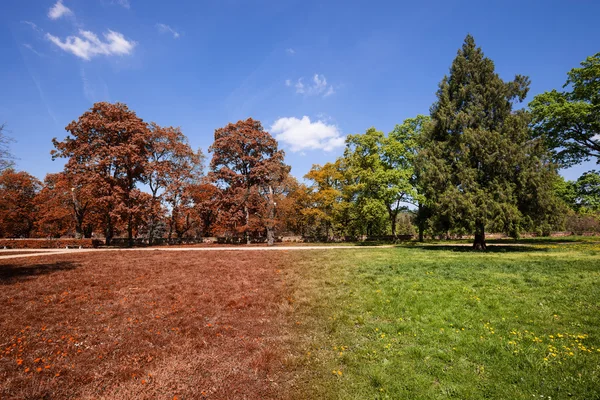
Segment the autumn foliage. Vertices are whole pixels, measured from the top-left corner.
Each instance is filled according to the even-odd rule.
[[[226,234],[243,234],[249,244],[251,234],[260,235],[261,230],[266,229],[267,239],[271,245],[274,239],[275,215],[276,202],[275,197],[278,188],[289,173],[290,167],[284,164],[284,152],[278,149],[277,142],[269,133],[265,132],[260,122],[250,119],[215,130],[215,142],[209,149],[213,156],[210,166],[211,170],[209,178],[223,193],[221,199],[218,220],[219,228]]]
[[[125,238],[130,247],[138,238],[149,244],[167,241],[171,243],[214,235],[224,236],[249,242],[254,240],[274,242],[277,233],[298,225],[292,219],[294,205],[289,202],[300,185],[289,175],[290,167],[284,163],[284,155],[271,135],[263,129],[260,122],[250,119],[215,130],[215,143],[208,149],[212,154],[209,174],[204,173],[205,156],[201,149],[193,150],[179,127],[163,127],[153,122],[147,123],[124,104],[100,102],[65,127],[68,134],[63,140],[53,139],[52,159],[66,161],[62,172],[47,175],[43,183],[27,173],[6,169],[0,176],[0,237],[14,238],[43,237],[103,238],[107,246],[117,237]]]

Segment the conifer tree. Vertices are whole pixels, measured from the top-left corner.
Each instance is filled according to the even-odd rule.
[[[523,101],[528,92],[530,80],[518,74],[513,81],[505,82],[496,74],[494,64],[476,45],[472,36],[468,35],[452,64],[449,75],[444,77],[440,84],[436,100],[431,109],[432,123],[425,134],[424,148],[419,155],[419,176],[427,208],[432,210],[430,224],[436,232],[459,231],[475,235],[474,248],[486,249],[485,234],[487,228],[517,236],[520,228],[547,223],[548,211],[557,204],[552,197],[552,176],[556,173],[548,160],[548,155],[541,140],[532,139],[528,129],[530,118],[526,111],[513,111],[514,103]]]

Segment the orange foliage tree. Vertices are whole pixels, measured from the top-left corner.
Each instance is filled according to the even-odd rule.
[[[266,230],[269,244],[273,244],[273,232],[275,224],[275,208],[274,187],[283,181],[291,168],[284,164],[284,152],[278,149],[277,141],[263,129],[261,123],[250,118],[215,130],[215,141],[209,149],[213,154],[210,166],[210,175],[212,182],[222,190],[218,222],[223,230],[244,234],[247,243],[250,243],[250,234]]]
[[[53,138],[54,149],[52,153],[54,159],[61,157],[68,159],[64,171],[74,177],[76,186],[92,187],[101,216],[107,246],[111,243],[117,223],[124,224],[130,245],[133,245],[133,237],[135,213],[145,212],[135,203],[136,197],[132,193],[137,182],[143,181],[145,168],[147,163],[147,151],[146,140],[149,133],[146,123],[124,104],[100,102],[95,104],[76,121],[72,122],[65,128],[70,134],[63,142]]]
[[[38,210],[38,219],[36,223],[36,235],[47,237],[59,237],[66,234],[74,234],[76,238],[91,237],[93,229],[94,206],[95,202],[93,187],[87,186],[82,186],[80,180],[64,172],[47,175],[44,181],[44,186],[36,198],[36,202]]]
[[[213,234],[219,211],[219,205],[221,202],[221,190],[205,179],[198,184],[190,186],[189,191],[193,204],[194,219],[198,222],[196,228],[199,232],[199,236],[209,236]]]
[[[16,172],[13,168],[8,168],[0,173],[0,237],[30,237],[33,230],[36,217],[35,197],[42,187],[41,181],[26,172]]]
[[[149,127],[149,135],[147,139],[148,161],[145,174],[151,196],[151,200],[148,215],[148,233],[149,243],[152,244],[157,224],[160,220],[164,210],[163,204],[167,204],[172,214],[168,217],[169,235],[169,241],[174,233],[180,238],[191,229],[192,224],[191,213],[191,201],[190,186],[196,184],[202,175],[202,164],[205,158],[201,150],[194,152],[189,145],[186,137],[179,128],[169,127],[162,127],[152,122]]]

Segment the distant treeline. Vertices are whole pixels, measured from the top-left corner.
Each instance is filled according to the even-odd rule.
[[[150,242],[218,236],[249,242],[257,237],[270,243],[283,233],[321,238],[399,235],[437,236],[474,235],[474,247],[485,248],[485,232],[503,232],[517,238],[522,231],[546,234],[554,230],[591,231],[600,230],[600,174],[591,170],[572,183],[561,178],[558,169],[600,157],[600,52],[569,72],[564,92],[555,90],[535,96],[528,108],[515,109],[515,104],[525,100],[531,80],[518,74],[512,81],[503,81],[471,36],[467,36],[447,74],[441,81],[429,114],[407,119],[387,134],[374,129],[347,136],[344,154],[333,162],[313,166],[301,184],[293,177],[276,140],[253,118],[215,129],[214,142],[209,148],[210,160],[205,171],[206,154],[193,149],[180,129],[145,122],[124,104],[99,102],[66,127],[68,136],[62,140],[53,139],[52,158],[67,160],[63,172],[47,175],[43,183],[26,172],[15,171],[8,147],[8,139],[0,127],[0,237],[102,237],[108,245],[114,237],[126,237],[131,245],[137,237]]]

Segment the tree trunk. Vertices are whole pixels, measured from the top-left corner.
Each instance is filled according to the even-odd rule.
[[[148,245],[151,246],[153,245],[155,234],[157,222],[157,218],[155,218],[154,211],[154,207],[152,207],[152,209],[150,217],[148,223]]]
[[[423,217],[423,208],[421,204],[419,202],[418,209],[418,233],[419,237],[418,238],[419,242],[423,242],[424,240],[424,227],[425,223]]]
[[[396,221],[398,213],[393,211],[392,208],[388,206],[387,208],[388,210],[388,214],[390,219],[391,225],[391,232],[394,239],[397,237],[396,230],[397,221]]]
[[[107,223],[105,231],[105,244],[106,246],[110,246],[112,241],[113,233],[112,221],[111,220],[110,215],[108,215],[107,218]]]
[[[275,215],[275,207],[273,199],[273,191],[272,186],[269,185],[269,195],[270,207],[267,225],[267,242],[268,246],[274,246],[274,232],[273,227]]]
[[[244,206],[245,214],[245,232],[246,244],[249,245],[251,244],[250,236],[248,231],[249,225],[249,210],[247,206],[247,205]]]
[[[134,242],[133,241],[133,225],[131,213],[128,217],[127,231],[128,237],[128,247],[133,247]]]
[[[79,216],[76,216],[75,236],[76,239],[81,239],[83,236],[84,238],[83,222]]]
[[[152,219],[149,224],[148,241],[148,245],[151,246],[152,246],[154,238],[154,231],[155,229],[154,222]]]
[[[81,239],[83,236],[83,221],[84,217],[79,203],[76,197],[74,188],[72,188],[71,193],[72,193],[73,209],[74,216],[75,222],[75,235],[76,239]]]
[[[473,246],[474,249],[479,250],[486,250],[487,246],[486,247],[485,234],[485,227],[484,223],[479,223],[479,221],[476,225],[476,229],[474,241]]]

